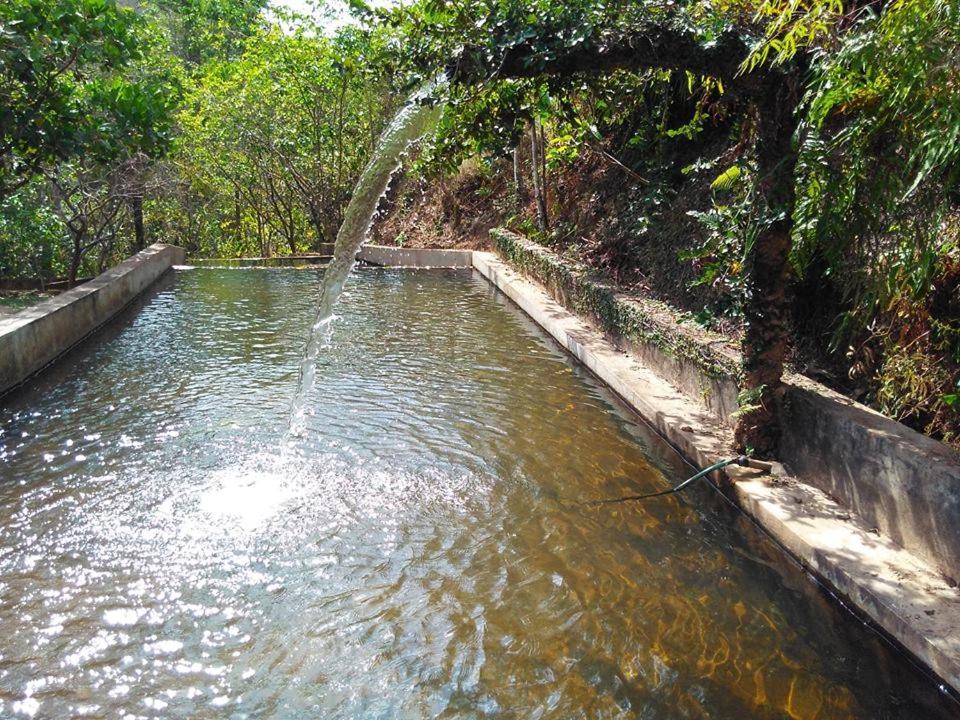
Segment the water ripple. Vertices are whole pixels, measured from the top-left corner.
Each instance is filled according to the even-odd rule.
[[[0,416],[0,707],[2,716],[271,717],[907,718],[948,716],[949,710],[929,684],[829,603],[764,541],[742,532],[705,489],[692,496],[706,511],[675,499],[597,511],[579,501],[662,487],[685,471],[667,449],[481,281],[464,272],[361,271],[344,298],[307,402],[304,431],[293,440],[285,433],[299,355],[312,312],[318,270],[252,272],[183,269],[138,307],[6,401]]]

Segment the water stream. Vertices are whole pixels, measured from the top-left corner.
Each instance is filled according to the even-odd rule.
[[[289,425],[290,435],[296,435],[303,431],[306,409],[304,401],[315,381],[317,357],[320,351],[329,344],[333,310],[354,265],[356,256],[369,230],[380,200],[385,193],[392,175],[399,169],[403,157],[411,145],[432,129],[438,120],[443,109],[431,101],[431,96],[436,88],[436,83],[428,83],[411,96],[394,117],[382,135],[375,151],[358,181],[347,207],[335,241],[334,256],[328,265],[321,284],[315,320],[301,358],[298,387],[292,404]]]

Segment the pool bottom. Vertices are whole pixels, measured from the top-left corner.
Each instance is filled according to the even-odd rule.
[[[173,716],[478,717],[949,717],[950,708],[932,685],[829,601],[766,540],[744,530],[707,487],[689,497],[600,511],[583,503],[601,497],[664,487],[687,473],[675,454],[502,297],[470,273],[363,271],[349,285],[329,347],[322,355],[304,437],[293,442],[284,432],[315,276],[309,272],[182,271],[131,314],[9,399],[2,412],[0,538],[1,713]]]

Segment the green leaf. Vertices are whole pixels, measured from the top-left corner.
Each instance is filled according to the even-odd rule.
[[[711,184],[711,189],[715,191],[725,191],[731,189],[742,175],[742,171],[739,166],[735,165],[728,168],[715,179]]]

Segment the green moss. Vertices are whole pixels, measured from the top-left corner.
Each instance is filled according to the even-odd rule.
[[[666,313],[673,315],[667,306],[640,299],[628,301],[619,297],[615,286],[598,276],[583,264],[561,258],[552,252],[514,233],[498,228],[491,231],[495,249],[500,256],[519,271],[545,286],[556,300],[575,313],[592,317],[609,334],[632,342],[652,345],[677,360],[693,363],[702,373],[711,378],[742,378],[739,364],[727,357],[714,352],[709,347],[654,316],[656,311],[662,316]]]

